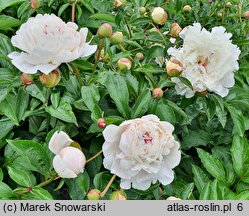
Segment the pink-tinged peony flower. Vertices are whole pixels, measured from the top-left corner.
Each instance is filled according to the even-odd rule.
[[[53,135],[50,140],[49,145],[49,149],[56,155],[53,160],[53,167],[60,177],[65,178],[76,178],[78,174],[82,173],[84,170],[84,168],[86,161],[85,157],[82,151],[81,152],[78,148],[72,147],[70,146],[73,142],[67,134],[62,131],[60,132],[56,131]]]
[[[57,68],[60,64],[70,62],[79,58],[88,56],[92,54],[96,51],[97,47],[96,45],[89,45],[86,40],[88,29],[86,28],[82,28],[77,32],[78,27],[76,24],[71,22],[65,23],[58,17],[53,14],[49,15],[47,14],[43,15],[39,14],[35,17],[29,18],[27,22],[21,25],[20,29],[17,31],[16,35],[11,38],[11,43],[23,52],[13,52],[8,55],[14,65],[22,72],[33,74],[38,72],[38,70],[46,74]]]
[[[193,89],[191,89],[185,85],[176,77],[171,79],[176,83],[175,87],[178,94],[183,95],[188,98],[193,97],[196,92],[202,92],[207,90],[211,92],[214,92],[224,98],[228,94],[229,90],[234,84],[234,72],[239,69],[238,61],[240,53],[239,48],[235,45],[233,45],[230,39],[233,34],[227,33],[225,27],[213,27],[210,33],[197,22],[193,26],[189,26],[183,29],[179,36],[183,39],[183,45],[180,49],[174,48],[169,48],[168,53],[172,58],[181,62],[183,69],[181,76],[187,78],[192,83]]]
[[[151,185],[151,183],[155,183],[158,181],[164,185],[170,184],[174,178],[174,173],[172,169],[180,163],[181,154],[179,148],[180,146],[178,142],[174,140],[172,133],[175,128],[169,123],[164,121],[160,121],[158,117],[154,115],[148,115],[141,118],[125,121],[120,126],[112,125],[108,125],[103,132],[103,134],[105,141],[103,145],[104,162],[103,160],[104,167],[121,178],[121,182],[120,187],[124,189],[128,189],[132,187],[137,189],[144,190],[148,189]]]

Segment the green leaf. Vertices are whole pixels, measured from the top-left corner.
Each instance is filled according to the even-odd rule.
[[[147,61],[149,61],[154,58],[161,56],[164,56],[164,48],[160,46],[154,46],[148,50],[148,54],[146,56]]]
[[[26,91],[32,96],[40,100],[44,103],[45,103],[46,99],[45,92],[45,88],[42,87],[44,86],[37,84],[30,84],[32,85],[28,85],[26,88]]]
[[[9,92],[9,89],[5,88],[6,89],[1,89],[0,92],[0,103],[6,98]]]
[[[5,99],[5,100],[0,103],[0,114],[2,114],[9,118],[15,125],[19,125],[17,117],[14,109],[10,103]]]
[[[187,78],[180,76],[176,77],[184,84],[188,87],[193,90],[193,87],[191,83]]]
[[[238,200],[249,200],[249,190],[245,191],[244,191],[238,194],[235,199]]]
[[[30,192],[33,194],[40,200],[53,200],[53,198],[51,194],[46,190],[40,187],[36,187]]]
[[[11,188],[6,184],[2,182],[0,182],[0,191],[1,191],[0,195],[0,199],[5,199],[10,198],[15,196]]]
[[[0,168],[0,182],[3,181],[4,176],[3,173],[2,168]]]
[[[21,25],[22,23],[23,22],[10,16],[2,15],[0,15],[0,30],[10,30],[13,28],[11,27],[16,27]],[[0,6],[1,8],[1,4]]]
[[[18,184],[22,186],[27,187],[32,186],[32,182],[30,177],[28,173],[22,170],[14,168],[15,167],[8,166],[7,169],[8,169],[8,173],[11,179],[17,183]]]
[[[181,143],[182,150],[183,149],[190,149],[192,147],[201,146],[205,146],[211,142],[212,140],[212,135],[209,133],[203,130],[198,130],[194,131],[189,131],[188,133],[183,139]]]
[[[55,92],[51,94],[50,97],[51,102],[55,109],[56,108],[59,106],[60,98],[60,92]]]
[[[138,69],[135,69],[136,72],[149,73],[154,73],[158,74],[165,73],[165,69],[164,71],[160,66],[153,64],[146,64],[142,65],[143,66],[136,68]]]
[[[107,89],[110,96],[113,100],[118,110],[123,116],[124,117],[128,119],[130,115],[129,109],[130,111],[129,104],[129,93],[127,85],[123,77],[122,77],[118,74],[114,74],[108,73],[106,77],[105,82],[102,83]]]
[[[176,119],[175,114],[172,108],[161,100],[160,99],[159,103],[158,103],[154,114],[158,116],[161,121],[167,121],[174,125],[176,121]]]
[[[86,195],[89,189],[90,185],[90,180],[89,176],[85,170],[84,172],[77,177],[78,178],[68,180],[67,178],[65,181],[68,186],[69,192],[69,196],[70,194],[71,199],[76,200],[83,200]]]
[[[198,155],[201,160],[202,163],[208,172],[214,177],[220,181],[225,183],[226,177],[224,168],[221,162],[215,157],[201,149],[197,149],[197,151]]]
[[[24,156],[28,157],[31,163],[37,170],[37,171],[46,176],[49,174],[51,165],[49,159],[49,158],[45,150],[41,144],[31,140],[7,140],[12,149],[22,156]]]
[[[208,182],[204,187],[201,192],[199,198],[199,200],[209,200],[210,192],[210,184],[212,183]]]
[[[6,136],[7,136],[10,131],[11,131],[14,126],[13,122],[6,118],[5,119],[1,119],[0,122],[0,139],[2,139]]]
[[[91,16],[90,17],[90,18],[95,19],[101,20],[113,23],[115,23],[115,16],[110,14],[100,13],[96,13]]]
[[[70,4],[68,3],[64,3],[66,4],[61,5],[58,12],[58,16],[60,17],[61,15],[67,8]]]
[[[192,165],[192,171],[194,176],[193,178],[198,191],[199,191],[200,194],[206,184],[211,181],[209,179],[206,175],[201,168],[197,167],[199,166]]]
[[[136,102],[132,108],[133,110],[133,118],[141,117],[146,111],[147,113],[148,107],[148,105],[151,98],[151,93],[149,89],[147,89],[141,93],[137,99]]]
[[[188,200],[192,194],[194,187],[194,183],[190,183],[186,185],[185,185],[182,190],[181,197],[181,199],[186,200]]]
[[[231,148],[231,154],[233,163],[233,167],[237,175],[242,178],[244,175],[246,170],[244,170],[249,168],[245,166],[247,165],[245,164],[249,164],[249,146],[246,138],[242,138],[237,135],[233,137],[233,140]]]
[[[91,86],[82,86],[81,91],[81,95],[83,100],[85,104],[91,112],[92,112],[96,104],[98,104],[98,103],[100,99],[99,91],[97,87],[93,84],[89,85]]]
[[[4,0],[0,0],[0,12],[6,8],[14,5],[19,4],[26,1],[27,0],[6,0],[8,1]]]
[[[55,108],[52,106],[47,107],[45,108],[46,112],[47,112],[52,116],[56,118],[69,123],[74,123],[77,127],[78,125],[77,120],[75,115],[70,104],[65,100],[62,99],[60,102],[59,106],[56,108]]]
[[[26,91],[25,92],[23,88],[19,88],[16,102],[16,110],[17,118],[20,122],[22,120],[25,113],[28,107],[29,103],[29,95]]]
[[[245,119],[243,114],[241,110],[237,109],[232,106],[229,106],[228,104],[227,108],[230,113],[234,124],[233,131],[233,135],[238,135],[242,137],[244,135],[245,127]]]

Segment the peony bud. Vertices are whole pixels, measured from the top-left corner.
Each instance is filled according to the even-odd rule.
[[[208,1],[211,5],[213,2],[213,0],[208,0]]]
[[[43,73],[40,74],[39,78],[41,83],[48,88],[50,88],[54,87],[60,82],[61,78],[61,76],[59,70],[57,69],[58,70],[54,70],[48,74],[47,75]]]
[[[22,73],[21,78],[23,84],[25,85],[29,85],[33,83],[33,75],[32,74]]]
[[[114,32],[110,39],[111,43],[115,44],[119,44],[123,42],[124,40],[123,33],[121,32]]]
[[[228,7],[232,6],[232,3],[231,2],[227,2],[226,5]]]
[[[185,5],[183,8],[184,13],[185,12],[188,12],[192,10],[191,6],[189,5]]]
[[[154,90],[153,88],[152,94],[153,98],[158,99],[160,99],[163,95],[164,93],[162,89],[160,88],[155,88]]]
[[[244,14],[244,18],[247,19],[249,19],[249,11],[246,11]]]
[[[99,60],[102,61],[108,62],[110,59],[110,57],[108,53],[106,53],[105,55],[104,50],[103,48],[100,53]],[[98,56],[99,49],[98,51],[97,49],[96,54]]]
[[[136,58],[140,61],[142,61],[144,58],[144,54],[140,52],[139,51],[136,55]]]
[[[222,11],[221,13],[220,11],[218,14],[218,17],[222,17],[223,15]]]
[[[154,22],[154,23],[162,25],[163,24],[167,21],[167,14],[164,10],[164,9],[160,7],[155,7],[157,8],[154,8],[151,14],[152,19]]]
[[[127,198],[127,197],[124,191],[122,190],[118,190],[120,191],[115,191],[111,193],[109,199],[112,200],[126,200]]]
[[[101,196],[101,191],[100,191],[97,189],[93,189],[89,191],[87,195],[88,200],[99,200]]]
[[[142,14],[144,14],[146,12],[146,8],[144,7],[140,7],[139,9],[139,13]]]
[[[121,70],[128,70],[126,69],[130,70],[131,68],[132,63],[129,59],[125,58],[120,58],[117,63],[118,64],[118,68]]]
[[[114,0],[113,6],[114,5],[116,7],[122,7],[126,4],[126,0]]]
[[[97,123],[99,128],[103,129],[104,127],[105,129],[106,123],[104,118],[99,118],[101,119],[98,119]]]
[[[31,8],[33,8],[35,10],[39,8],[40,4],[40,0],[30,0],[30,4]]]
[[[182,199],[172,196],[169,197],[165,200],[172,200],[173,201],[178,200],[182,200]]]
[[[171,60],[167,62],[166,67],[167,73],[170,77],[174,77],[178,76],[182,73],[183,67],[183,66],[180,61],[176,60]]]
[[[54,157],[53,162],[53,166],[58,175],[63,178],[76,178],[77,176],[78,175],[84,171],[86,160],[84,155],[83,152],[76,148],[72,147],[66,147],[62,149],[59,154]]]
[[[178,23],[174,22],[171,27],[170,34],[173,38],[177,38],[179,35],[179,34],[182,30],[182,29],[179,25]]]
[[[112,27],[109,23],[105,23],[101,25],[98,30],[98,36],[106,38],[110,38],[112,34]]]

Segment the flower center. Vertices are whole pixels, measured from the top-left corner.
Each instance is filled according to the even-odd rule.
[[[150,135],[151,134],[147,131],[143,134],[142,138],[143,137],[144,144],[148,144],[152,143],[153,139]]]

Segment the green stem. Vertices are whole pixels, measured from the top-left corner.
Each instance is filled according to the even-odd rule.
[[[77,78],[80,85],[81,86],[83,86],[83,80],[81,78],[80,71],[76,65],[72,63],[71,62],[71,66],[75,75]]]
[[[157,29],[159,30],[157,31],[163,40],[164,44],[167,45],[167,43],[164,36],[158,28],[152,23],[153,26]]]
[[[87,82],[87,84],[88,86],[91,82],[96,71],[97,66],[99,62],[102,49],[103,49],[105,41],[105,38],[102,38],[100,42],[99,49],[98,49],[96,58],[95,65],[94,65],[92,73],[90,77]]]
[[[119,48],[124,52],[127,50],[121,45],[123,44],[119,44]]]
[[[106,193],[115,179],[116,177],[116,175],[113,175],[112,177],[103,191],[102,193],[101,191],[101,197],[104,197]]]
[[[102,154],[103,151],[102,150],[100,151],[92,157],[87,160],[86,163],[88,163],[93,160],[97,157]]]

